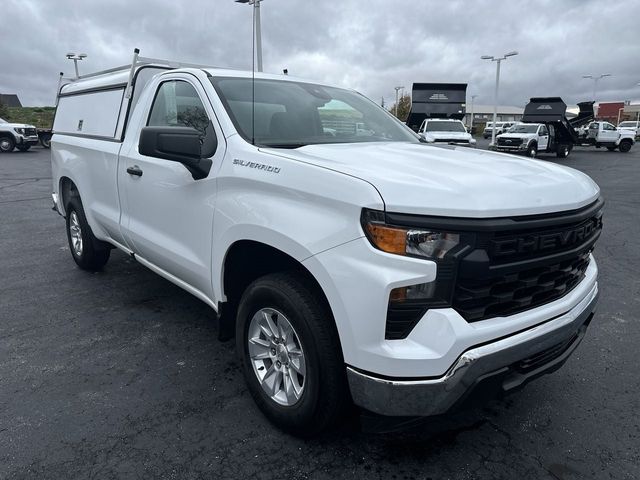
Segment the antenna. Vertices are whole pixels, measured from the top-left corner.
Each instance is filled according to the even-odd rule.
[[[255,34],[256,16],[256,10],[254,7],[253,11],[252,24],[252,145],[256,146],[255,145],[255,58],[256,38]]]

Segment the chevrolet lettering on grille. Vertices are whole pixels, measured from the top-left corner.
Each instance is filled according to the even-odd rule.
[[[563,231],[536,235],[527,235],[502,239],[495,239],[491,241],[490,248],[490,252],[493,257],[503,256],[516,254],[560,249],[574,245],[589,239],[598,231],[602,228],[602,216],[591,218],[589,222],[574,228]]]

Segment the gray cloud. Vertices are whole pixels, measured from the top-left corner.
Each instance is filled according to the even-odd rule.
[[[303,0],[264,0],[262,4],[264,70],[276,73],[286,67],[294,75],[355,88],[375,100],[393,101],[395,85],[410,87],[413,82],[446,81],[469,83],[468,93],[478,94],[477,103],[492,104],[495,64],[479,59],[482,54],[499,55],[515,49],[521,53],[502,64],[500,104],[523,105],[531,95],[560,95],[570,104],[592,97],[592,82],[581,78],[583,74],[613,73],[599,84],[598,100],[640,99],[640,46],[637,37],[640,2],[632,0],[613,2],[570,0],[448,1],[368,0],[315,1]],[[79,65],[85,73],[129,62],[133,48],[140,47],[144,56],[251,69],[251,7],[228,0],[192,0],[185,2],[138,0],[81,1],[77,0],[11,0],[3,3],[5,15],[10,12],[10,22],[4,22],[0,33],[3,57],[0,73],[0,93],[17,93],[26,105],[52,105],[59,71],[72,72],[72,64],[64,58],[67,51],[86,52],[90,56]]]

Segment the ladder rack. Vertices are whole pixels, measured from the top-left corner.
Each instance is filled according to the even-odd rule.
[[[135,48],[131,64],[123,65],[87,74],[81,75],[73,79],[68,78],[60,79],[69,82],[65,85],[81,80],[112,73],[128,70],[130,71],[125,92],[125,97],[130,98],[131,96],[134,76],[137,68],[146,65],[151,65],[170,68],[168,69],[179,68],[221,68],[210,65],[196,64],[163,59],[159,59],[147,57],[143,57],[139,56],[140,50]]]

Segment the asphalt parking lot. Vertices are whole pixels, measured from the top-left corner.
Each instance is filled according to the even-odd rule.
[[[439,419],[404,432],[383,435],[362,433],[353,424],[317,440],[299,440],[274,429],[257,410],[244,385],[231,342],[218,343],[212,312],[204,304],[115,250],[103,273],[89,274],[76,268],[67,246],[63,219],[51,211],[50,151],[37,148],[28,153],[0,154],[0,478],[265,478],[297,479],[301,478],[470,479],[482,478],[565,479],[640,479],[640,322],[640,147],[637,143],[629,154],[577,147],[562,163],[586,172],[598,182],[606,199],[605,228],[595,253],[600,267],[601,298],[598,312],[583,343],[564,368],[533,383],[514,395],[452,418]],[[552,155],[539,161],[558,161]]]

